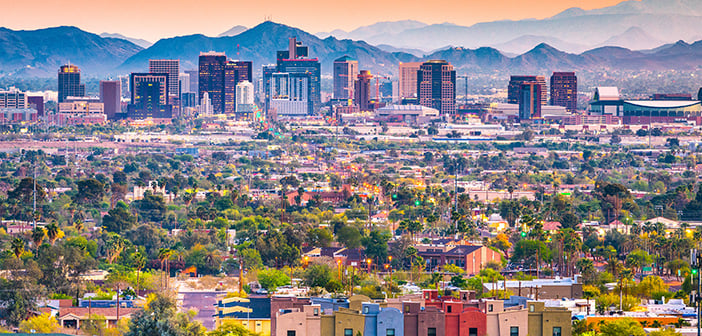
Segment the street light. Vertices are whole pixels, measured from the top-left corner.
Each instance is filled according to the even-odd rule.
[[[368,272],[369,276],[371,273],[371,269],[370,269],[372,261],[373,260],[369,258],[367,259],[366,260]]]

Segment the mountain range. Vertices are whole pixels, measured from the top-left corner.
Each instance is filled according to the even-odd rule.
[[[331,36],[323,39],[296,28],[273,22],[267,21],[234,36],[210,37],[199,34],[162,39],[145,49],[124,39],[97,36],[74,27],[60,27],[29,31],[16,31],[0,28],[0,75],[53,77],[60,65],[70,62],[80,66],[86,76],[101,77],[148,70],[148,59],[181,59],[181,69],[197,69],[198,53],[209,51],[223,51],[232,59],[252,60],[256,69],[265,64],[275,63],[275,51],[288,48],[288,37],[295,37],[310,48],[310,56],[320,58],[323,74],[331,74],[333,60],[344,55],[348,55],[358,60],[361,69],[369,69],[375,74],[395,76],[399,62],[414,62],[432,59],[444,59],[452,63],[459,72],[493,73],[497,71],[516,73],[548,73],[552,71],[622,70],[635,70],[698,69],[702,64],[702,40],[691,44],[680,41],[645,50],[635,51],[621,47],[603,46],[580,53],[567,53],[544,42],[518,55],[510,55],[492,47],[469,48],[450,47],[422,55],[418,50],[395,48],[391,46],[373,46],[363,41],[341,40]],[[633,36],[643,34],[639,29],[632,29],[628,34]]]
[[[530,19],[515,21],[508,20],[478,23],[471,26],[464,26],[448,23],[427,25],[420,22],[410,21],[385,22],[359,28],[350,32],[336,31],[318,34],[324,37],[330,35],[342,38],[351,38],[365,41],[374,45],[386,44],[399,48],[419,49],[427,51],[451,45],[472,48],[491,46],[508,53],[520,53],[541,43],[549,43],[565,51],[577,53],[604,45],[625,47],[632,49],[646,48],[663,43],[670,43],[679,40],[693,41],[702,39],[702,32],[699,23],[702,18],[702,0],[629,0],[614,6],[591,10],[585,10],[578,8],[570,8],[554,16],[540,20]],[[515,40],[520,41],[531,40],[528,47],[518,43],[512,47]]]

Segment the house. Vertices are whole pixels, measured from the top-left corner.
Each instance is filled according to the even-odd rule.
[[[404,317],[402,312],[400,309],[389,307],[382,307],[376,303],[364,302],[366,303],[362,303],[362,313],[365,317],[365,323],[364,336],[376,336],[399,335],[404,335]]]
[[[440,270],[445,264],[453,264],[465,270],[468,275],[473,275],[479,273],[489,261],[501,262],[502,257],[501,253],[487,247],[478,245],[421,245],[415,245],[418,251],[418,255],[422,257],[426,262],[426,267],[427,271],[433,271]]]
[[[305,307],[312,304],[310,298],[301,298],[293,296],[275,296],[271,298],[271,336],[276,336],[278,328],[278,319],[282,314],[295,312],[297,313],[304,312]],[[285,317],[296,316],[297,319],[302,315],[298,314],[296,315],[292,315]],[[321,305],[317,305],[321,309]],[[284,333],[279,335],[285,335]]]
[[[528,335],[528,311],[520,306],[505,308],[503,300],[486,300],[479,302],[479,310],[486,314],[486,325],[487,335],[525,336]]]
[[[56,317],[59,323],[62,328],[71,328],[80,329],[81,324],[97,315],[104,317],[106,326],[115,326],[118,320],[125,318],[130,319],[133,314],[140,310],[140,308],[116,308],[118,307],[104,308],[63,307],[58,310]]]
[[[234,323],[242,326],[254,333],[259,333],[264,336],[269,336],[271,333],[271,299],[267,297],[251,297],[247,298],[234,297],[219,299],[215,307],[216,312],[214,317],[217,328],[225,323]]]
[[[567,308],[553,307],[545,307],[545,302],[531,301],[527,302],[528,311],[529,333],[530,336],[572,336],[572,326],[571,313]]]
[[[445,315],[439,308],[431,306],[422,309],[421,303],[417,302],[403,302],[404,324],[404,336],[430,336],[447,335],[445,331]]]
[[[505,287],[517,296],[527,296],[534,299],[552,299],[571,298],[578,299],[582,298],[582,283],[579,283],[577,275],[575,278],[563,278],[557,277],[554,279],[515,280],[498,281],[494,283],[483,283],[484,291],[498,290],[496,291],[504,291]]]
[[[271,335],[292,336],[321,336],[321,305],[305,305],[301,308],[296,308],[282,309],[274,313],[276,323],[271,328]]]

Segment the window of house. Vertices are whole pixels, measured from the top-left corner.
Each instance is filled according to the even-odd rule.
[[[447,306],[447,312],[450,313],[452,312],[452,306],[448,305],[450,306]]]
[[[395,329],[386,329],[386,336],[395,336]]]
[[[493,312],[493,304],[489,304],[488,307],[488,312]]]
[[[530,304],[529,309],[530,312],[534,312],[535,311],[535,307],[534,304]]]
[[[314,316],[318,316],[319,314],[319,310],[318,308],[314,308],[313,310],[313,314]]]
[[[562,336],[562,331],[561,327],[553,327],[553,336]]]
[[[369,308],[370,307],[366,306],[362,309],[364,309],[364,314],[368,314],[369,312]]]
[[[469,334],[467,335],[472,336],[478,336],[478,332],[477,328],[469,328]]]
[[[515,326],[511,326],[513,327],[510,327],[510,336],[519,336],[519,327]]]
[[[410,308],[407,304],[405,307],[405,312],[408,313],[409,313],[410,309]]]
[[[344,336],[353,336],[353,329],[344,329]]]
[[[427,335],[428,336],[434,336],[438,335],[436,333],[436,328],[428,328]]]
[[[296,336],[296,331],[294,330],[288,330],[287,332],[287,336]]]

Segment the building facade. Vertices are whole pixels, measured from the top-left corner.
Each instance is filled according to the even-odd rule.
[[[417,98],[417,74],[423,62],[409,62],[403,63],[402,61],[399,65],[399,71],[398,94],[400,99],[407,98]]]
[[[270,99],[270,108],[275,109],[277,116],[303,116],[311,114],[311,109],[313,105],[310,100],[309,93],[310,79],[309,75],[296,73],[275,73],[271,75],[271,81],[269,85],[270,91],[269,95]]]
[[[360,111],[367,111],[371,110],[370,106],[371,98],[371,82],[373,78],[369,70],[362,70],[357,76],[354,85],[354,103],[358,106]]]
[[[354,77],[358,72],[358,61],[346,55],[335,60],[333,64],[333,97],[336,99],[352,99],[354,96]]]
[[[179,77],[180,71],[180,64],[179,60],[159,59],[161,60],[149,60],[149,72],[152,73],[163,74],[163,73],[167,74],[168,78],[168,88],[169,104],[175,104],[174,100],[179,97],[180,93]]]
[[[541,111],[542,85],[537,82],[522,82],[520,86],[520,92],[518,104],[519,104],[519,120],[527,120],[541,117]]]
[[[85,88],[84,84],[81,84],[81,71],[76,65],[62,65],[58,72],[58,102],[60,103],[65,101],[67,97],[81,97],[85,96]]]
[[[131,97],[128,109],[127,116],[134,119],[157,118],[164,118],[168,119],[172,118],[172,107],[169,103],[168,73],[164,73],[160,74],[156,73],[131,73],[130,86]]]
[[[28,107],[27,98],[26,94],[18,89],[14,88],[10,88],[9,90],[5,91],[0,91],[0,108],[8,108],[23,109]]]
[[[317,58],[309,58],[309,49],[293,37],[289,41],[289,46],[288,50],[277,51],[276,73],[288,73],[293,78],[307,77],[306,84],[307,93],[303,95],[307,98],[307,114],[311,115],[321,107],[321,86],[320,82],[321,76],[321,64]],[[280,115],[280,111],[276,112]]]
[[[423,63],[417,73],[417,88],[419,104],[423,106],[438,109],[442,115],[454,116],[456,111],[456,73],[452,65],[443,60],[434,60]]]
[[[109,120],[114,120],[118,114],[121,114],[121,81],[100,81],[100,100],[104,105],[104,112]]]
[[[215,114],[220,114],[225,112],[225,93],[224,89],[225,73],[225,67],[227,59],[225,53],[215,52],[208,52],[206,53],[201,53],[199,57],[198,70],[198,101],[201,101],[205,92],[207,92]]]
[[[574,112],[577,108],[577,94],[578,90],[577,77],[574,72],[554,72],[550,79],[550,99],[551,105],[561,106],[566,107],[567,111]]]
[[[511,76],[510,81],[508,87],[508,96],[507,103],[514,104],[519,104],[521,93],[521,85],[526,82],[534,82],[538,83],[540,87],[541,93],[538,100],[540,105],[547,105],[547,87],[544,75],[543,76],[517,75],[519,76]]]
[[[246,81],[249,82],[253,82],[252,69],[252,61],[233,61],[229,60],[224,67],[224,88],[225,100],[224,113],[233,113],[237,112],[237,85],[242,82]]]

